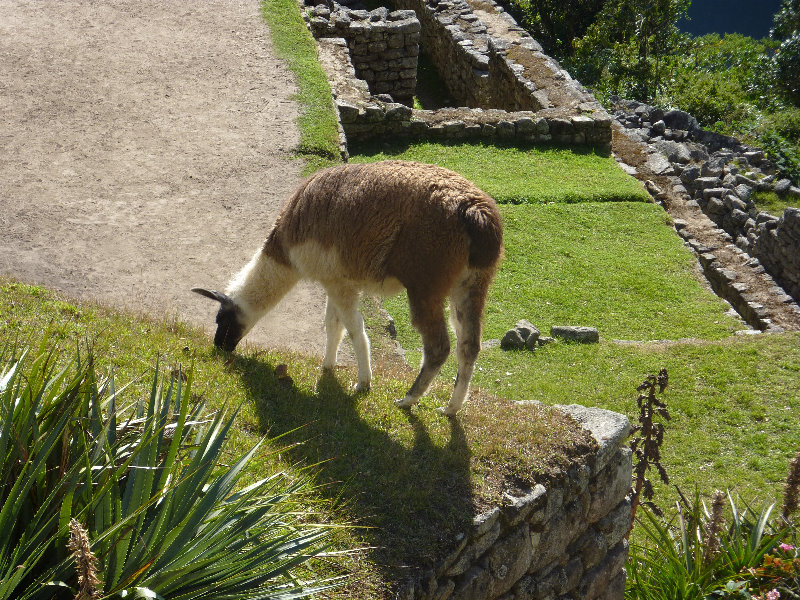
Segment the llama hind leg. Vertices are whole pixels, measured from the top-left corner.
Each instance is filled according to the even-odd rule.
[[[456,381],[450,401],[447,407],[438,409],[442,414],[453,416],[460,410],[468,397],[469,387],[481,345],[481,321],[488,284],[487,278],[476,274],[456,286],[451,296],[451,315],[457,338],[457,348],[458,368]]]
[[[439,373],[450,352],[450,343],[449,334],[445,320],[442,302],[432,303],[426,306],[413,300],[411,294],[409,294],[412,324],[420,331],[423,339],[423,359],[419,374],[404,398],[396,401],[396,405],[402,408],[407,408],[417,403],[419,399],[427,390],[435,376]]]
[[[372,376],[370,357],[370,347],[369,340],[366,334],[363,318],[358,308],[358,304],[360,295],[358,291],[350,288],[344,288],[340,286],[330,287],[325,286],[328,292],[328,304],[333,306],[337,314],[340,325],[346,329],[351,339],[358,367],[358,382],[355,387],[356,391],[365,391],[370,389]],[[332,339],[328,337],[328,345],[332,346]]]
[[[326,336],[326,350],[322,365],[323,369],[332,369],[336,366],[338,350],[346,328],[342,322],[335,304],[328,298],[326,302],[325,324]]]

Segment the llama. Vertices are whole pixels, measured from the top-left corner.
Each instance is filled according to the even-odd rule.
[[[453,417],[464,404],[481,344],[481,321],[488,290],[503,252],[501,219],[494,200],[462,176],[438,166],[402,161],[386,161],[372,164],[348,164],[321,171],[301,184],[284,206],[264,244],[245,267],[232,279],[225,293],[201,288],[191,290],[220,303],[214,344],[221,349],[232,352],[247,332],[303,277],[318,281],[327,293],[325,324],[327,339],[322,369],[333,369],[345,329],[350,336],[358,366],[357,392],[368,390],[371,384],[370,346],[358,306],[360,294],[391,295],[407,290],[412,325],[420,332],[423,342],[423,358],[420,371],[405,397],[395,402],[400,407],[411,407],[425,393],[450,353],[450,340],[444,312],[444,301],[449,297],[451,322],[457,337],[458,370],[452,397],[442,413]]]

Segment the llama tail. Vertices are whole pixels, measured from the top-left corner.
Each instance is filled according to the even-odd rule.
[[[469,257],[469,266],[475,268],[488,268],[494,266],[501,258],[503,250],[501,218],[498,209],[492,200],[487,197],[465,207],[461,215],[462,221],[470,240]]]

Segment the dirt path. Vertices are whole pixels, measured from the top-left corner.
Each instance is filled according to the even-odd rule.
[[[188,292],[195,285],[221,288],[258,248],[282,201],[300,180],[301,163],[286,158],[298,140],[293,80],[285,67],[272,56],[268,28],[260,15],[258,0],[223,0],[192,2],[153,0],[118,0],[113,2],[0,0],[0,274],[62,290],[71,296],[150,313],[173,315],[213,330],[214,304]],[[322,353],[323,295],[310,284],[293,292],[247,337],[252,343]]]

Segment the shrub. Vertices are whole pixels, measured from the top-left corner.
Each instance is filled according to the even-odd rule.
[[[692,71],[686,70],[681,72],[668,93],[670,103],[693,115],[705,128],[716,127],[730,131],[733,126],[749,119],[751,106],[745,99],[745,93],[737,81],[726,76],[724,72],[711,73],[703,71]]]
[[[792,36],[783,41],[778,49],[772,57],[772,64],[774,80],[781,90],[791,102],[796,104],[800,102],[800,33],[795,32]]]
[[[765,115],[761,122],[760,129],[763,131],[772,131],[788,141],[795,144],[800,142],[800,108],[796,107],[787,107],[779,111]]]
[[[220,460],[233,419],[222,414],[204,420],[202,401],[192,405],[191,375],[177,374],[165,388],[156,368],[148,400],[123,408],[113,377],[98,379],[93,358],[76,357],[71,365],[58,369],[56,352],[47,352],[44,345],[34,356],[8,348],[0,354],[0,528],[0,599],[73,598],[79,586],[83,597],[258,598],[296,597],[311,594],[315,586],[300,585],[290,573],[322,550],[328,529],[300,525],[308,516],[301,503],[307,482],[290,482],[281,474],[272,475],[241,489],[236,489],[244,467],[261,446],[261,442],[231,466],[221,466]]]
[[[770,159],[774,164],[776,169],[781,176],[787,177],[795,182],[800,181],[800,149],[780,135],[772,131],[768,131],[759,137],[758,141]]]
[[[691,500],[683,496],[673,520],[659,517],[646,509],[642,511],[644,518],[638,521],[645,541],[641,544],[632,544],[628,567],[627,598],[654,600],[679,598],[683,600],[704,599],[717,597],[764,598],[773,590],[784,591],[783,598],[799,593],[800,560],[795,549],[798,528],[781,520],[771,519],[772,506],[756,511],[748,507],[742,512],[728,493],[730,524],[726,527],[722,520],[724,496],[721,492],[716,494],[716,508],[709,512],[697,493]]]

